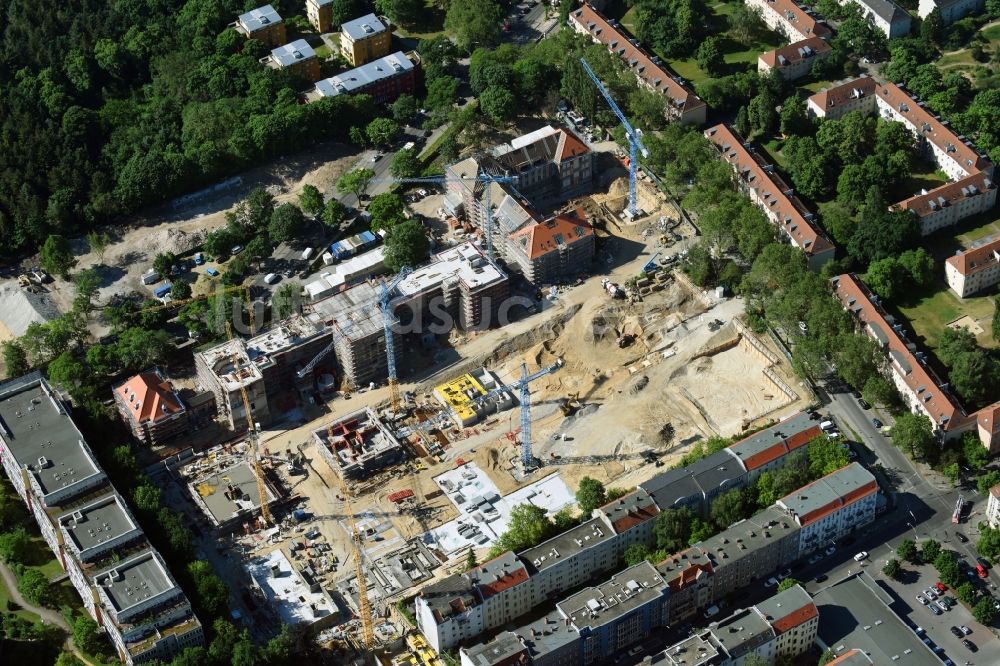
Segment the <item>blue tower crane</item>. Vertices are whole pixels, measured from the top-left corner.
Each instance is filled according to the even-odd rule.
[[[639,152],[645,158],[649,157],[649,152],[642,142],[639,134],[631,125],[608,91],[595,74],[585,58],[581,57],[580,61],[585,71],[592,80],[607,102],[610,107],[624,127],[630,146],[629,179],[629,201],[628,210],[630,215],[634,217],[638,214],[636,193],[637,159]]]
[[[388,374],[388,384],[390,396],[390,402],[393,413],[399,412],[399,397],[398,382],[392,326],[395,322],[390,307],[390,295],[397,287],[412,271],[411,267],[404,266],[388,285],[384,279],[380,281],[379,294],[379,303],[382,314],[386,351]]]

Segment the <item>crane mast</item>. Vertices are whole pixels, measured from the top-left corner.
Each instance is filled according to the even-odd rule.
[[[390,294],[412,271],[411,267],[403,266],[389,285],[383,279],[380,283],[379,296],[379,303],[382,314],[386,350],[388,383],[392,413],[398,413],[400,404],[393,332],[392,328],[393,322],[393,317],[390,305]]]
[[[367,592],[367,586],[363,566],[363,552],[360,533],[357,527],[346,481],[341,477],[341,486],[344,497],[344,509],[351,535],[354,553],[356,577],[358,582],[358,602],[362,625],[362,632],[365,649],[370,653],[374,647],[374,628],[371,607]],[[328,432],[332,435],[332,425]]]
[[[237,381],[239,385],[243,404],[248,423],[248,435],[251,445],[252,465],[254,470],[262,518],[267,525],[273,523],[268,504],[266,489],[259,448],[259,436],[253,418],[249,397],[240,375],[240,355],[237,348],[230,324],[227,320],[226,325],[227,336],[232,345],[232,360]]]

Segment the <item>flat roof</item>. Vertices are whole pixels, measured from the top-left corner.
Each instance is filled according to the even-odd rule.
[[[711,634],[705,630],[697,634],[693,634],[663,651],[652,656],[651,664],[666,664],[672,666],[706,666],[719,663],[720,657],[719,648],[712,639]]]
[[[80,482],[105,477],[65,408],[58,402],[40,373],[32,374],[0,384],[0,436],[19,467],[27,467],[46,497]]]
[[[115,491],[82,507],[72,510],[59,518],[59,522],[82,557],[86,558],[87,552],[126,535],[132,535],[137,538],[143,534],[127,508],[123,500]]]
[[[352,39],[357,40],[373,36],[387,30],[387,28],[377,16],[373,12],[364,16],[347,21],[341,24],[341,31]]]
[[[193,491],[200,499],[204,508],[218,525],[235,518],[241,511],[254,511],[260,508],[260,499],[254,472],[247,462],[241,462],[233,466],[193,481],[190,485]],[[229,487],[235,488],[239,493],[234,497]],[[274,499],[267,490],[269,503]]]
[[[281,67],[288,67],[297,63],[307,60],[316,56],[315,50],[309,44],[305,39],[298,39],[293,42],[277,47],[271,51],[270,58]]]
[[[492,597],[512,587],[528,581],[529,573],[523,561],[511,551],[507,551],[499,556],[480,565],[469,572],[469,577],[478,587],[484,598]]]
[[[866,573],[860,572],[818,591],[813,598],[819,610],[818,641],[839,656],[856,647],[870,656],[875,664],[899,664],[903,666],[940,666],[941,661],[899,617],[890,607],[893,599]]]
[[[800,527],[796,522],[776,506],[770,506],[748,518],[734,524],[716,535],[697,543],[694,547],[700,547],[713,561],[718,569],[737,563],[740,559],[759,549],[770,546],[778,539],[799,531]]]
[[[598,544],[611,540],[615,537],[614,530],[609,526],[604,517],[598,517],[589,520],[532,548],[522,551],[521,556],[525,560],[531,563],[536,570],[541,571],[584,550],[594,547]]]
[[[383,319],[379,304],[378,292],[375,286],[367,281],[320,300],[312,304],[313,314],[309,317],[315,321],[328,323],[335,320],[343,334],[349,340],[355,341],[384,332]]]
[[[267,556],[255,558],[246,565],[247,570],[259,588],[265,594],[267,607],[277,613],[282,623],[292,626],[300,624],[310,624],[336,612],[336,607],[328,595],[321,591],[313,592],[293,566],[281,549],[270,552]]]
[[[651,495],[659,508],[664,510],[694,497],[703,497],[705,493],[735,481],[747,473],[742,462],[727,448],[709,455],[687,466],[659,474],[639,485]]]
[[[475,666],[493,666],[513,664],[517,663],[523,653],[525,660],[529,651],[517,635],[509,631],[503,631],[495,639],[487,643],[480,643],[468,648],[462,648],[463,658],[463,663],[467,660]]]
[[[599,513],[604,515],[611,524],[614,531],[619,534],[623,533],[636,526],[649,520],[655,519],[659,512],[652,498],[641,486],[634,491],[597,509]]]
[[[396,300],[413,296],[434,288],[451,279],[458,279],[472,291],[504,280],[508,277],[485,254],[473,241],[466,241],[433,256],[428,264],[415,270],[407,277],[399,283],[393,296],[393,307],[397,306]]]
[[[737,659],[775,638],[775,632],[768,622],[758,613],[752,609],[741,609],[710,627],[711,633],[715,640],[732,658]]]
[[[196,354],[201,357],[228,392],[239,390],[240,385],[247,386],[263,378],[259,366],[250,361],[247,349],[247,344],[243,339],[233,338]],[[239,367],[238,373],[233,362],[234,353],[238,359]]]
[[[414,69],[414,64],[401,50],[389,55],[370,62],[332,77],[320,81],[315,84],[315,94],[321,97],[334,97],[340,94],[351,93],[377,82]]]
[[[95,583],[101,587],[114,607],[118,614],[144,603],[160,595],[166,597],[169,592],[176,590],[177,594],[181,594],[157,552],[152,549],[148,549],[129,559],[118,563],[95,576]]]
[[[442,579],[431,583],[420,590],[419,596],[427,605],[438,623],[451,616],[465,612],[469,608],[479,604],[474,585],[466,574],[453,574]]]
[[[585,627],[593,628],[601,626],[615,619],[622,617],[655,599],[667,595],[667,586],[657,570],[648,561],[643,561],[616,574],[610,579],[594,587],[588,587],[558,603],[557,607],[580,631]]]
[[[877,492],[878,484],[874,476],[858,463],[854,462],[821,478],[806,486],[801,488],[778,500],[778,505],[786,509],[791,516],[799,521],[800,525],[805,526],[817,521],[834,511],[849,505],[862,498]]]
[[[273,7],[269,4],[252,10],[239,16],[238,22],[249,32],[251,33],[274,24],[280,23],[283,20]]]
[[[512,631],[528,648],[530,654],[534,660],[539,661],[546,655],[558,651],[581,638],[579,632],[572,624],[565,621],[565,617],[559,610],[555,609],[536,621],[520,626]]]
[[[817,609],[812,598],[799,583],[776,594],[755,605],[755,609],[770,623],[777,634],[782,634],[813,619],[817,616]]]

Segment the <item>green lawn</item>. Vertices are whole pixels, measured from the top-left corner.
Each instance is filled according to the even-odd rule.
[[[925,293],[918,295],[912,303],[899,307],[900,312],[908,321],[927,346],[934,349],[942,332],[948,324],[967,314],[983,328],[983,333],[977,336],[978,343],[985,347],[994,347],[998,346],[991,336],[991,324],[994,308],[991,296],[987,295],[960,299],[951,291],[943,281],[938,281]]]
[[[902,200],[918,194],[922,189],[931,190],[949,182],[947,176],[933,165],[920,160],[915,166],[914,172],[905,181],[885,194],[886,199],[893,202]]]
[[[12,604],[11,596],[2,579],[0,579],[0,613],[7,613],[8,602]],[[15,611],[10,611],[10,614],[15,615],[34,624],[40,624],[41,621],[39,616],[25,610],[20,609]]]
[[[634,34],[634,24],[637,8],[634,6],[629,8],[621,18],[619,22],[628,30]]]

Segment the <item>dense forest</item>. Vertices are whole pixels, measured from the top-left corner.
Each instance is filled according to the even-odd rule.
[[[307,143],[341,137],[352,126],[365,124],[376,112],[368,96],[340,97],[302,106],[298,93],[308,85],[258,63],[268,50],[257,41],[248,41],[227,26],[241,13],[258,4],[251,0],[10,0],[5,3],[5,23],[0,44],[0,218],[0,256],[35,250],[50,233],[76,234],[136,210],[208,184],[275,154],[296,150]],[[304,13],[301,0],[275,0],[271,3],[285,17]]]

